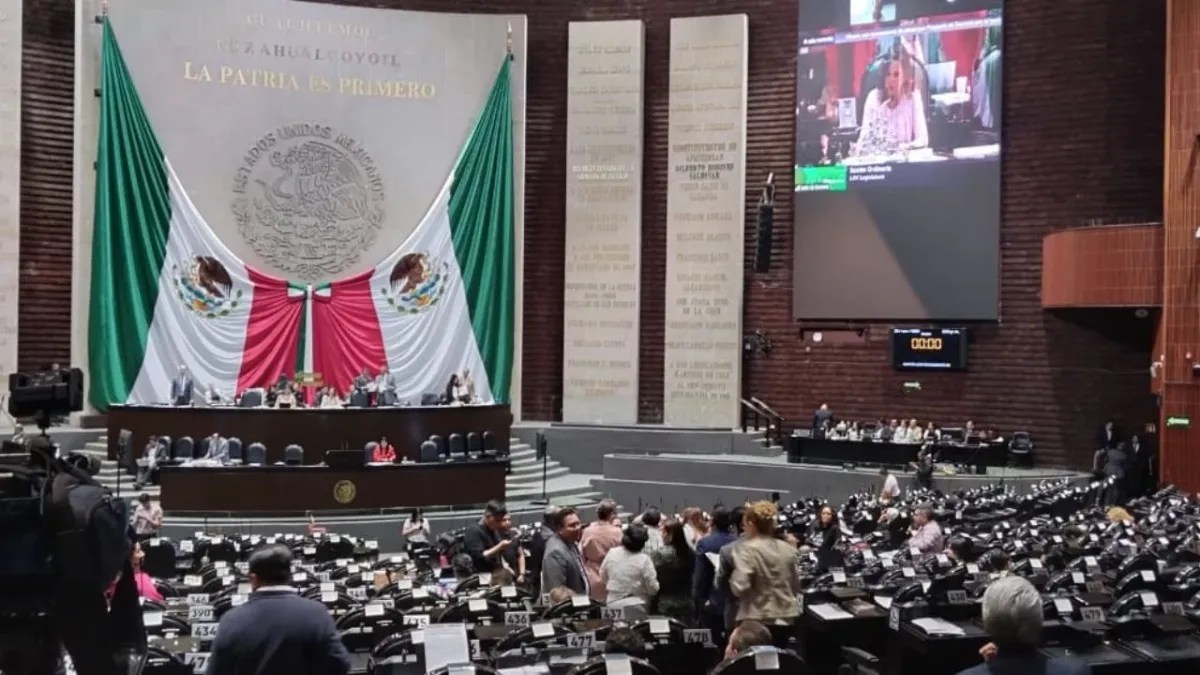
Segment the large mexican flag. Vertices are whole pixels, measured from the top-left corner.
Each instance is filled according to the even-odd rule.
[[[90,403],[101,411],[114,403],[159,403],[168,401],[172,379],[180,366],[188,367],[199,390],[214,387],[227,397],[297,371],[314,371],[344,391],[359,371],[389,367],[402,400],[417,403],[423,394],[443,392],[452,373],[469,370],[481,400],[508,401],[513,352],[514,298],[513,167],[508,59],[503,63],[492,90],[459,159],[429,211],[405,243],[374,268],[351,278],[314,286],[293,283],[250,269],[218,239],[191,201],[154,134],[110,26],[106,20],[102,56],[102,88],[89,329]]]

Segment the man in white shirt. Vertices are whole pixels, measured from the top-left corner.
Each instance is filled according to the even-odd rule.
[[[890,503],[899,498],[901,491],[898,481],[893,474],[885,467],[880,469],[880,475],[884,477],[884,483],[878,499],[884,503]]]

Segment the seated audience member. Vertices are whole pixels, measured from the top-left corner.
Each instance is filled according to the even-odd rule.
[[[516,544],[512,541],[506,538],[507,530],[506,524],[507,508],[502,502],[493,500],[486,505],[483,517],[475,524],[466,529],[463,540],[464,551],[469,556],[476,573],[492,573],[504,566],[503,553]]]
[[[475,384],[469,369],[464,368],[459,378],[459,382],[461,387],[461,396],[460,400],[465,403],[469,403],[475,400],[476,393]]]
[[[386,437],[381,437],[373,453],[372,458],[372,463],[395,463],[396,459],[396,454],[394,448],[388,442]]]
[[[947,558],[956,563],[963,564],[974,562],[975,558],[974,544],[970,538],[960,535],[955,535],[950,538],[945,551]]]
[[[428,543],[428,539],[431,531],[429,521],[423,517],[422,510],[418,508],[413,510],[410,516],[404,523],[402,533],[407,543]]]
[[[744,515],[745,539],[732,548],[733,568],[729,580],[731,592],[738,598],[737,621],[754,620],[762,622],[780,622],[791,624],[799,613],[798,595],[801,590],[795,569],[796,548],[775,536],[778,523],[778,512],[771,502],[759,501],[748,506]]]
[[[286,673],[290,675],[346,675],[350,668],[350,659],[330,614],[319,602],[300,597],[290,585],[292,553],[285,545],[270,545],[254,552],[249,558],[249,577],[253,591],[247,602],[226,612],[220,620],[217,635],[210,652],[206,675]]]
[[[1005,576],[1009,573],[1011,563],[1010,559],[1006,553],[1000,549],[991,549],[979,557],[979,561],[981,570]]]
[[[912,533],[908,544],[910,548],[916,549],[922,554],[941,553],[945,548],[943,535],[940,527],[934,519],[932,509],[928,506],[923,505],[916,508],[913,513],[913,520]]]
[[[159,441],[158,437],[151,436],[143,452],[143,456],[137,459],[138,468],[134,486],[135,490],[141,489],[142,486],[148,483],[154,478],[157,467],[160,463],[169,460],[169,451],[165,443]]]
[[[339,396],[336,387],[326,386],[320,396],[317,405],[322,408],[342,408],[345,404],[344,400]]]
[[[900,497],[901,491],[898,481],[894,475],[892,475],[887,467],[880,468],[880,475],[884,477],[883,485],[879,495],[879,501],[886,504],[894,501]]]
[[[501,569],[491,574],[489,585],[491,587],[508,587],[515,586],[517,579],[513,572],[507,569]]]
[[[133,577],[136,587],[138,595],[152,601],[163,602],[164,598],[158,590],[152,577],[142,569],[142,564],[145,554],[139,543],[135,543],[131,557],[131,566],[133,570]]]
[[[659,588],[659,584],[653,562],[644,550],[648,538],[646,527],[640,524],[633,524],[625,529],[619,546],[608,551],[600,567],[600,579],[607,591],[606,604],[611,604],[631,597],[639,599],[648,609]]]
[[[768,628],[762,623],[752,620],[747,620],[740,623],[731,633],[725,652],[725,660],[731,660],[744,651],[756,646],[769,646],[773,644],[772,636]]]
[[[275,398],[274,407],[279,409],[296,408],[298,403],[295,393],[290,387],[285,387],[277,392]]]
[[[982,624],[992,641],[979,651],[985,663],[963,671],[959,675],[994,675],[1012,673],[1033,673],[1049,675],[1089,675],[1091,671],[1087,663],[1069,658],[1048,658],[1039,651],[1044,623],[1043,600],[1035,587],[1026,579],[1016,576],[1007,576],[990,583],[982,598]]]
[[[155,536],[162,527],[163,513],[161,506],[151,500],[149,494],[143,493],[138,497],[131,520],[137,540],[144,540]]]
[[[554,606],[567,601],[576,596],[576,593],[569,588],[564,586],[558,586],[551,589],[547,594],[548,606]]]
[[[474,568],[471,556],[465,553],[460,553],[452,557],[450,563],[450,567],[456,582],[461,582],[477,574]]]
[[[604,654],[622,654],[637,658],[646,658],[646,646],[640,635],[632,629],[627,627],[616,627],[609,631],[604,643]]]
[[[218,465],[227,465],[229,462],[229,446],[228,439],[223,437],[218,433],[213,433],[207,440],[206,455],[202,458],[205,462]]]
[[[862,433],[858,422],[852,422],[847,431],[847,439],[851,441],[862,441]]]

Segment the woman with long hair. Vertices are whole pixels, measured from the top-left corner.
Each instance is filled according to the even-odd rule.
[[[402,533],[407,543],[427,543],[430,532],[430,526],[428,520],[424,517],[420,508],[416,508],[411,513],[410,518],[405,521]]]
[[[923,96],[916,85],[917,60],[897,43],[885,59],[878,84],[867,96],[863,109],[861,130],[853,153],[857,156],[887,156],[927,147],[929,142],[927,121]]]
[[[840,552],[837,548],[841,537],[840,525],[835,511],[829,504],[824,504],[819,508],[817,521],[813,524],[808,537],[808,543],[817,558],[817,566],[821,572],[841,565],[842,557]]]
[[[694,551],[697,543],[700,539],[707,535],[709,527],[707,518],[702,509],[695,507],[688,507],[682,512],[681,517],[686,541],[690,548]]]
[[[688,541],[683,522],[672,519],[664,523],[662,527],[664,545],[653,552],[652,556],[659,585],[657,612],[686,622],[691,621],[694,616],[694,607],[691,582],[695,564],[695,553]]]

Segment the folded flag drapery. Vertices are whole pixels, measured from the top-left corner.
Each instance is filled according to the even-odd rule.
[[[508,402],[514,346],[515,300],[512,114],[509,59],[505,59],[481,112],[452,171],[424,218],[402,245],[372,269],[348,278],[314,286],[291,283],[248,267],[223,244],[193,204],[154,133],[106,17],[102,55],[102,87],[89,325],[89,401],[100,411],[115,403],[159,403],[168,400],[175,369],[186,365],[201,391],[213,386],[226,397],[298,371],[321,373],[325,382],[345,391],[359,372],[389,368],[397,385],[399,400],[417,402],[423,394],[444,391],[451,374],[469,371],[480,400]]]

